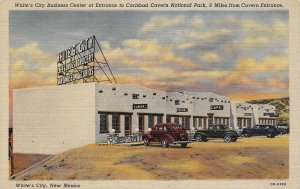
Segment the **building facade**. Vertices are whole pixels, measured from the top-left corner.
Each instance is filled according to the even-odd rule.
[[[167,108],[166,122],[173,122],[181,124],[185,129],[190,129],[192,125],[193,105],[193,99],[188,96],[178,92],[168,92],[166,97],[166,110]]]
[[[87,83],[74,85],[54,86],[14,90],[13,116],[14,148],[14,153],[56,154],[74,148],[89,144],[107,142],[107,134],[113,131],[121,136],[137,133],[145,133],[155,125],[159,123],[168,122],[175,122],[180,124],[187,129],[206,129],[212,124],[222,123],[237,129],[248,127],[252,127],[256,124],[276,124],[275,117],[275,107],[270,105],[240,103],[232,104],[229,97],[222,96],[211,92],[172,92],[158,91],[131,84],[110,84]]]
[[[217,94],[210,92],[192,92],[184,91],[183,94],[190,96],[193,100],[193,127],[196,129],[206,129],[212,124],[222,123],[223,124],[230,125],[230,99],[229,97],[221,96]]]

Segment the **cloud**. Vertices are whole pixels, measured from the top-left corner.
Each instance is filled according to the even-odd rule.
[[[202,60],[202,61],[207,62],[216,63],[220,62],[220,58],[219,55],[213,52],[207,52],[203,53],[200,57]]]
[[[151,18],[150,21],[143,25],[143,26],[140,31],[143,32],[150,32],[155,30],[159,28],[169,27],[172,26],[176,26],[184,23],[185,18],[183,17],[185,16],[178,16],[174,17],[166,16],[155,16]]]
[[[48,85],[55,84],[56,82],[56,56],[48,54],[41,50],[37,42],[33,42],[22,47],[18,48],[10,48],[10,72],[11,70],[10,79],[11,77],[10,84],[10,88],[15,88],[32,87]]]
[[[219,38],[231,36],[233,34],[232,31],[233,30],[222,28],[214,30],[209,30],[205,32],[191,31],[187,31],[187,35],[192,38],[196,39],[207,40],[212,40],[210,39],[217,40]]]
[[[192,26],[197,27],[203,26],[204,24],[204,23],[203,19],[199,18],[194,18],[192,21]]]
[[[129,65],[134,66],[142,70],[147,70],[150,68],[152,69],[157,66],[158,67],[173,70],[190,70],[199,69],[200,65],[184,57],[176,55],[173,51],[172,46],[165,45],[160,43],[156,40],[150,39],[129,39],[123,42],[124,47],[121,49],[117,49],[120,51],[118,57],[118,62],[124,65]],[[111,54],[111,57],[115,56],[117,54]],[[130,62],[124,62],[124,60],[128,61]],[[114,52],[114,50],[111,51]],[[122,54],[122,56],[119,55]]]
[[[198,44],[194,41],[182,41],[184,42],[180,42],[175,45],[174,44],[174,48],[179,49],[186,49],[191,48],[197,45]]]
[[[237,61],[236,70],[251,72],[256,72],[275,71],[288,71],[289,64],[288,63],[288,56],[286,55],[270,55],[263,58],[264,59],[257,60],[251,57],[244,57]]]
[[[234,69],[226,75],[218,79],[218,86],[225,89],[229,87],[239,88],[240,92],[244,88],[252,92],[256,91],[269,91],[273,90],[277,91],[287,91],[288,87],[288,81],[284,80],[283,78],[278,76],[279,74],[288,70],[288,57],[286,56],[272,55],[274,56],[267,56],[262,59],[257,60],[251,57],[241,58],[237,63]]]
[[[261,23],[254,19],[244,19],[246,20],[241,20],[239,21],[241,26],[244,30],[244,32],[258,36],[270,36],[271,34],[271,37],[288,36],[288,24],[279,19],[275,20],[274,21],[273,23],[265,24],[266,23]]]
[[[272,42],[269,38],[265,37],[250,37],[248,38],[247,38],[240,42],[238,46],[242,48],[257,47],[264,47],[270,45]]]

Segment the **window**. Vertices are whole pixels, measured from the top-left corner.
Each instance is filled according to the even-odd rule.
[[[237,118],[238,128],[241,129],[242,129],[242,119],[241,118]]]
[[[200,118],[197,120],[199,120],[198,124],[198,128],[202,128],[203,127],[203,123],[202,125],[204,118]]]
[[[152,129],[154,125],[154,116],[152,115],[148,115],[148,128],[151,128]]]
[[[214,102],[214,99],[213,98],[209,98],[209,102]]]
[[[144,130],[144,115],[139,115],[139,132],[142,132],[143,134]]]
[[[175,100],[175,105],[180,105],[180,100]]]
[[[174,122],[178,124],[179,124],[179,117],[174,117]]]
[[[205,128],[206,130],[207,126],[207,118],[205,118],[207,117],[203,118],[203,128]]]
[[[251,119],[248,118],[247,121],[247,128],[250,128],[251,126]]]
[[[193,118],[193,126],[196,130],[197,126],[197,118]]]
[[[113,130],[114,128],[116,133],[120,133],[120,115],[118,114],[112,114],[112,128]]]
[[[131,133],[131,115],[124,115],[124,121],[125,135],[130,135]]]
[[[171,122],[171,116],[167,116],[166,118],[166,122],[169,123]]]
[[[132,94],[132,99],[139,99],[139,94]]]
[[[100,114],[100,133],[108,133],[108,122],[107,115],[105,114]]]
[[[190,127],[190,118],[188,117],[182,117],[182,125],[185,129],[189,129]]]
[[[163,122],[163,116],[159,115],[157,117],[157,123],[159,124]]]

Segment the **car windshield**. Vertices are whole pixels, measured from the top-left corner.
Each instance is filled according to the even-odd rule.
[[[184,128],[180,125],[174,125],[172,128],[174,129],[181,130]]]

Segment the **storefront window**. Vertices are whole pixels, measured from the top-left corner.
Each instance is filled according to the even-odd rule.
[[[144,130],[144,115],[139,115],[139,132],[142,132],[143,134]]]
[[[107,115],[105,114],[100,114],[100,133],[108,133],[108,122]]]
[[[179,124],[179,117],[174,117],[174,122],[178,124]]]
[[[152,129],[154,125],[154,116],[152,115],[148,115],[148,128],[151,128]]]
[[[166,118],[166,122],[169,123],[171,122],[171,116],[167,116]]]
[[[188,117],[182,117],[182,125],[185,129],[189,129],[190,125],[190,118]]]
[[[157,117],[157,122],[158,124],[163,122],[163,116],[159,115]]]
[[[118,114],[112,114],[112,128],[113,130],[114,128],[116,133],[120,133],[120,115]]]
[[[241,118],[237,118],[237,122],[239,130],[240,129],[242,129],[242,119]]]

